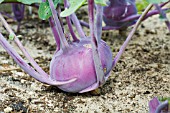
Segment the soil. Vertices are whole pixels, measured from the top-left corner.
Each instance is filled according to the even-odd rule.
[[[75,93],[75,94],[63,92],[56,87],[47,85],[39,82],[32,78],[21,69],[4,50],[0,45],[0,112],[9,112],[16,113],[14,112],[37,113],[107,113],[148,113],[149,108],[148,103],[154,96],[163,97],[170,97],[170,34],[164,22],[160,20],[158,16],[153,16],[142,23],[136,32],[133,38],[130,42],[123,55],[115,68],[111,71],[111,75],[105,84],[98,89],[98,90],[81,94]],[[30,53],[35,60],[45,71],[49,73],[49,65],[56,48],[51,30],[47,21],[42,21],[38,19],[36,12],[35,12],[30,16],[26,16],[21,25],[20,33],[23,37],[19,38],[25,47]],[[113,53],[113,58],[117,54],[126,37],[125,35],[121,35],[118,31],[104,31],[102,37],[108,44],[111,48]],[[13,20],[9,18],[6,18],[9,23],[16,32],[17,27],[17,23]],[[9,41],[22,57],[23,55],[16,46],[13,41]],[[0,30],[7,39],[8,34],[1,25]],[[127,35],[133,27],[129,27],[126,32]],[[89,33],[88,29],[84,28],[85,31]],[[170,18],[169,14],[167,18]]]

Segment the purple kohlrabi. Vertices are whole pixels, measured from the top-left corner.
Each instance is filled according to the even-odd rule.
[[[111,26],[120,28],[129,26],[129,25],[133,24],[136,20],[126,22],[122,22],[120,21],[128,17],[133,16],[137,14],[137,8],[136,10],[135,0],[109,0],[108,6],[105,6],[104,9],[103,19],[106,25],[107,26]]]
[[[48,0],[52,14],[51,20],[49,19],[52,30],[56,41],[57,49],[52,59],[50,66],[50,76],[44,71],[39,66],[34,60],[28,53],[10,27],[1,14],[0,15],[0,19],[7,30],[13,36],[14,40],[18,46],[22,51],[28,60],[30,61],[31,65],[28,65],[16,51],[12,47],[3,36],[0,32],[0,43],[4,49],[8,52],[22,69],[37,80],[43,83],[56,86],[63,90],[67,92],[71,92],[75,93],[77,92],[81,93],[90,91],[94,90],[100,86],[100,85],[104,84],[109,76],[109,74],[112,69],[116,65],[124,51],[126,47],[136,30],[142,20],[152,6],[153,5],[149,5],[144,12],[131,32],[115,57],[112,61],[112,53],[108,45],[101,39],[102,33],[102,24],[103,10],[103,6],[96,4],[96,15],[94,9],[95,3],[94,5],[94,0],[88,0],[89,23],[90,31],[90,36],[86,36],[75,14],[71,14],[67,20],[68,25],[72,36],[74,36],[72,40],[67,41],[64,33],[68,33],[68,31],[63,30],[58,17],[54,4],[52,0]],[[73,31],[71,20],[72,20],[74,24],[80,38],[77,38],[76,36]],[[66,8],[69,1],[65,0],[64,3]]]
[[[61,89],[67,92],[79,92],[95,83],[97,80],[96,75],[93,58],[92,53],[92,49],[91,45],[90,38],[83,38],[79,41],[81,42],[74,42],[70,44],[69,51],[65,51],[61,50],[55,53],[55,54],[51,62],[50,69],[50,74],[51,78],[59,81],[68,80],[72,78],[77,78],[77,80],[76,81],[71,83],[58,86]],[[106,78],[108,77],[109,73],[112,68],[112,53],[109,46],[103,41],[101,39],[101,41],[99,44],[99,54],[101,59],[102,65],[103,70],[104,68],[104,73]]]

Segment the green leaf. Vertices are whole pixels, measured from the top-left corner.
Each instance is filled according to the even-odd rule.
[[[149,5],[149,3],[155,4],[163,2],[167,2],[169,0],[137,0],[136,2],[136,6],[138,10],[138,13],[141,14],[144,9]]]
[[[0,0],[0,4],[1,3],[5,0]]]
[[[142,12],[149,4],[146,0],[138,0],[137,2],[136,0],[136,5],[138,12],[138,14],[141,14]]]
[[[0,4],[1,2],[12,3],[19,2],[25,4],[30,5],[34,3],[41,3],[43,1],[41,0],[0,0]]]
[[[107,4],[108,0],[95,0],[95,3],[100,5],[103,6],[107,6]]]
[[[24,4],[28,4],[29,5],[35,3],[41,3],[43,1],[41,0],[18,0],[16,1],[20,2]]]
[[[169,105],[170,103],[170,97],[158,97],[158,100],[162,102],[168,100]]]
[[[156,4],[163,2],[166,2],[170,0],[147,0],[149,3]]]
[[[13,40],[15,36],[14,34],[10,34],[9,37],[10,40]]]
[[[66,17],[72,14],[73,13],[83,5],[86,3],[86,0],[69,0],[70,6],[69,8],[64,10],[64,11],[61,12],[60,16],[62,17]]]
[[[52,13],[49,5],[48,0],[45,1],[47,2],[42,2],[39,7],[38,12],[39,18],[43,20],[45,20],[52,16]],[[58,3],[62,2],[59,0],[53,0],[55,8],[57,7]]]

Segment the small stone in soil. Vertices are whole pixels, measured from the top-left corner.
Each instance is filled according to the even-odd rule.
[[[23,106],[23,102],[19,102],[15,104],[11,104],[13,105],[11,107],[18,112],[21,111],[24,113],[28,112],[27,111],[27,108]]]

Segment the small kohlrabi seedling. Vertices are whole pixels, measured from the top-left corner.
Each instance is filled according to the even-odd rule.
[[[120,50],[112,62],[112,55],[111,51],[109,47],[101,38],[102,29],[103,11],[103,4],[107,4],[96,0],[88,0],[89,25],[90,29],[90,36],[86,36],[75,14],[68,8],[78,9],[82,4],[81,0],[80,3],[76,2],[70,3],[66,0],[64,0],[64,5],[66,13],[61,13],[61,16],[66,16],[67,24],[73,39],[68,42],[65,37],[64,33],[69,33],[63,29],[59,20],[58,15],[60,15],[55,8],[59,2],[55,1],[54,4],[52,0],[47,0],[46,8],[50,7],[51,10],[46,10],[48,15],[49,12],[53,15],[49,19],[50,24],[56,41],[57,48],[55,53],[50,64],[50,75],[44,72],[29,54],[26,50],[22,45],[1,14],[0,15],[0,19],[3,24],[13,38],[13,39],[22,51],[26,57],[30,62],[32,66],[28,65],[21,57],[11,46],[5,39],[1,33],[0,36],[0,43],[4,49],[8,52],[19,66],[26,72],[33,77],[39,81],[47,84],[56,86],[63,90],[63,91],[76,93],[77,92],[81,93],[86,92],[93,90],[97,88],[101,85],[105,83],[112,69],[116,65],[137,28],[148,12],[151,8],[153,4],[149,4],[148,6],[137,21],[134,27],[124,43],[120,49]],[[72,21],[78,33],[79,37],[78,39],[73,30],[71,21]],[[75,8],[72,6],[74,4]]]

